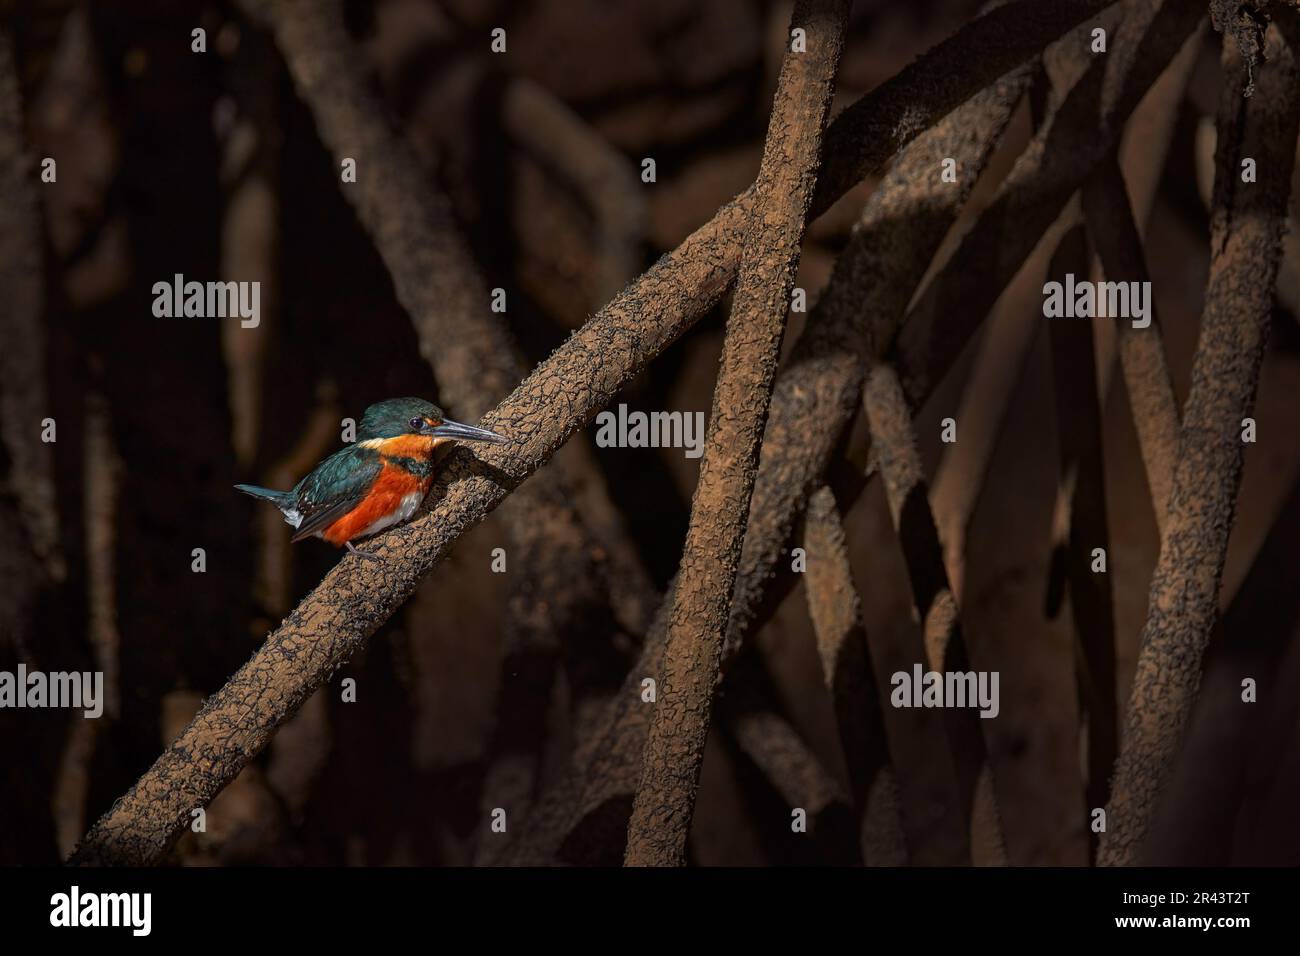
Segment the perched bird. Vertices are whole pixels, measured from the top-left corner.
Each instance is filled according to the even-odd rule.
[[[509,442],[505,437],[488,430],[447,420],[438,406],[418,398],[395,398],[368,406],[357,428],[356,441],[331,455],[287,492],[241,484],[235,488],[276,505],[296,531],[291,541],[316,536],[363,557],[376,557],[353,546],[353,542],[411,518],[433,482],[435,451],[448,443],[458,441]]]

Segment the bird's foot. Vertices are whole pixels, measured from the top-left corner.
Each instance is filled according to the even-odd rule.
[[[353,555],[370,560],[381,560],[377,554],[356,548],[349,540],[345,545],[348,551]]]

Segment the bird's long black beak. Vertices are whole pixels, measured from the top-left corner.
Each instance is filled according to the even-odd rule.
[[[476,441],[492,443],[508,443],[509,439],[490,430],[464,424],[449,420],[444,420],[428,431],[435,436],[462,441]]]

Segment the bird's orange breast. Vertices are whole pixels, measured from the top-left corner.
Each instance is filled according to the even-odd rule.
[[[320,536],[336,546],[342,546],[347,542],[364,534],[367,529],[403,506],[404,498],[413,493],[425,494],[431,482],[431,478],[422,479],[401,468],[386,461],[382,470],[365,497],[356,507],[324,529]]]

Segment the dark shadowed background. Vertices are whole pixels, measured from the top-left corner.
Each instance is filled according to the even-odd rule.
[[[318,540],[291,546],[279,515],[233,490],[236,481],[287,488],[340,443],[341,420],[388,396],[441,397],[422,343],[269,34],[230,2],[3,3],[21,110],[25,184],[3,183],[0,204],[30,189],[38,215],[5,218],[0,456],[0,669],[104,670],[110,705],[98,722],[59,710],[0,710],[0,862],[60,861],[339,556]],[[358,63],[450,205],[486,287],[506,290],[506,323],[530,369],[621,289],[755,179],[786,36],[791,4],[738,0],[691,2],[356,0],[343,8]],[[413,598],[208,808],[206,832],[186,834],[167,859],[180,865],[504,863],[532,805],[563,776],[574,746],[636,658],[649,618],[594,607],[546,635],[547,594],[527,592],[525,562],[492,573],[492,552],[508,538],[500,512],[461,539]],[[1051,601],[1060,464],[1051,348],[1040,289],[1075,199],[915,421],[937,514],[966,518],[959,597],[973,666],[1000,673],[1001,715],[985,722],[1009,863],[1083,865],[1089,861],[1084,742],[1070,605]],[[1286,253],[1223,586],[1224,622],[1211,647],[1197,710],[1150,840],[1160,863],[1300,863],[1300,649],[1300,439],[1300,252],[1292,240]],[[698,865],[862,862],[855,810],[801,578],[784,561],[770,587],[764,622],[727,678],[706,755],[688,855]],[[1209,261],[1208,187],[1221,76],[1218,33],[1201,30],[1131,120],[1120,159],[1141,227],[1175,393],[1186,398]],[[1118,707],[1126,702],[1160,542],[1125,385],[1114,363],[1114,323],[1099,319],[1103,450]],[[678,449],[597,448],[591,427],[558,454],[588,515],[593,497],[613,504],[601,517],[628,539],[650,589],[661,594],[678,567],[699,463]],[[829,471],[877,672],[894,671],[880,636],[917,629],[906,569],[880,482],[864,483],[869,432],[859,411]],[[858,0],[837,81],[835,111],[888,79],[979,11],[971,0]],[[621,398],[632,410],[709,412],[728,299],[633,382]],[[179,272],[189,280],[259,280],[261,320],[154,317],[152,285]],[[855,188],[809,228],[797,281],[814,304],[875,180]],[[1052,102],[1050,54],[953,229],[960,234],[987,204],[1034,131],[1034,102]],[[803,744],[797,787],[753,753],[764,726],[733,714],[768,714]],[[620,861],[623,835],[594,823],[577,861]],[[790,832],[799,792],[819,798],[810,834]],[[923,765],[933,741],[903,731],[890,744]],[[17,319],[20,284],[39,290],[34,334]],[[958,418],[957,445],[940,443],[940,419]],[[491,832],[491,810],[508,804],[508,833]],[[1259,681],[1259,703],[1241,704],[1241,678]],[[57,442],[36,447],[43,418],[57,422]],[[507,53],[490,52],[493,28],[507,30]],[[57,159],[57,181],[39,181],[43,158]],[[787,351],[807,316],[791,314]],[[343,702],[343,679],[356,679],[356,702]],[[191,50],[193,29],[205,30],[206,53]]]

